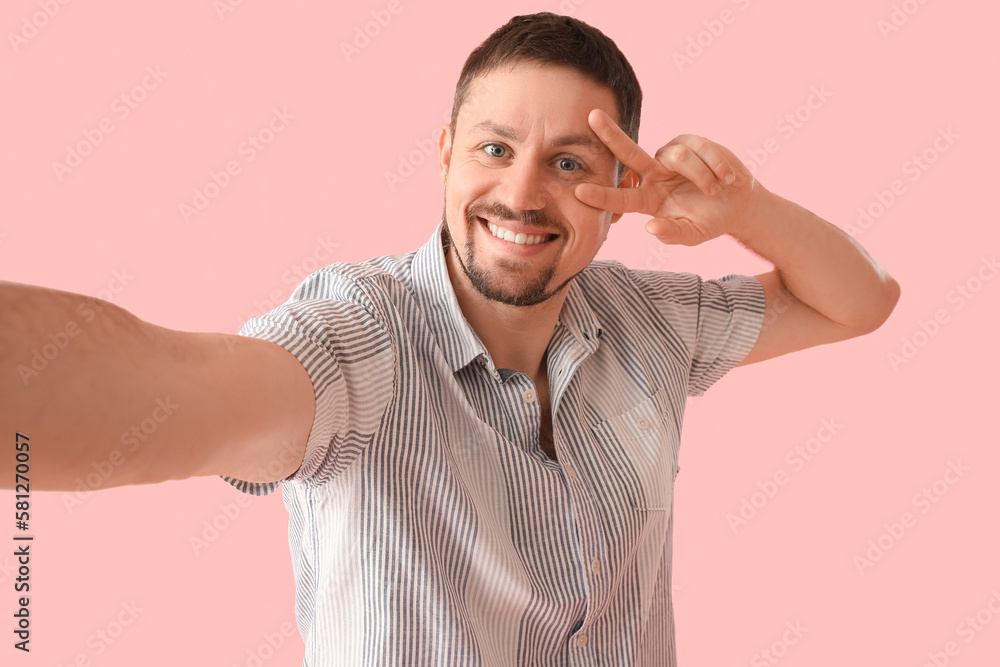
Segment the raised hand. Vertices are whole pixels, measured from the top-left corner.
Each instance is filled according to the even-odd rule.
[[[639,183],[633,187],[614,188],[587,183],[576,186],[575,195],[580,201],[593,207],[618,213],[637,212],[653,216],[645,229],[664,243],[693,246],[737,229],[741,223],[750,218],[760,199],[767,193],[738,158],[726,148],[700,136],[686,134],[680,135],[659,149],[653,158],[629,138],[605,112],[594,108],[587,119],[597,135],[618,159],[636,175]]]

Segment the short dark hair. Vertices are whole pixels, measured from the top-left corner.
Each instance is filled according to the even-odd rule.
[[[505,65],[512,65],[524,61],[568,66],[612,90],[616,101],[620,128],[637,144],[642,96],[640,85],[630,64],[614,42],[600,31],[577,19],[548,12],[515,16],[491,35],[469,55],[464,65],[456,87],[450,124],[453,137],[459,112],[466,99],[469,88],[476,77],[487,74]],[[619,163],[617,178],[621,179],[625,167]]]

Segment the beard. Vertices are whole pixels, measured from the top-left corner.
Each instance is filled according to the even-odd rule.
[[[507,305],[521,307],[533,306],[545,301],[565,289],[575,276],[569,278],[550,291],[549,286],[554,276],[563,249],[558,250],[555,260],[533,278],[529,279],[520,275],[526,262],[510,259],[496,259],[493,267],[484,266],[477,257],[475,250],[475,227],[481,225],[478,218],[482,217],[501,222],[505,220],[515,220],[529,226],[535,226],[546,231],[556,229],[560,239],[565,236],[565,227],[560,221],[533,210],[517,212],[498,202],[477,202],[468,207],[466,212],[467,238],[463,248],[458,248],[451,237],[446,204],[443,216],[445,223],[442,229],[442,238],[445,252],[451,252],[454,248],[455,257],[474,289],[487,299]]]

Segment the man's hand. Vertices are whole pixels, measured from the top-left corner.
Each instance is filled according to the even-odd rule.
[[[633,187],[604,187],[593,184],[579,184],[574,193],[580,201],[593,207],[618,213],[637,212],[653,216],[645,229],[664,243],[694,246],[736,229],[742,220],[752,217],[760,199],[767,193],[738,158],[724,147],[697,135],[682,134],[659,149],[653,158],[629,138],[605,112],[594,108],[587,119],[599,138],[632,173],[626,172],[623,182],[630,179]]]
[[[765,320],[754,346],[739,365],[753,363],[809,347],[842,340],[874,331],[886,320],[900,297],[900,285],[851,238],[837,227],[761,186],[737,157],[727,149],[702,137],[682,134],[658,150],[654,159],[642,150],[603,111],[593,109],[587,118],[596,135],[627,168],[622,188],[583,184],[576,186],[576,198],[588,205],[617,213],[638,212],[654,216],[645,228],[663,242],[693,246],[727,233],[775,266],[773,271],[757,275],[765,295]]]

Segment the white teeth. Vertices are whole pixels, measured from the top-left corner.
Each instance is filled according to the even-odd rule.
[[[538,244],[544,242],[546,235],[528,235],[524,233],[515,233],[512,231],[501,227],[493,223],[487,223],[490,232],[496,237],[501,238],[509,242],[513,242],[517,244],[528,245]]]

